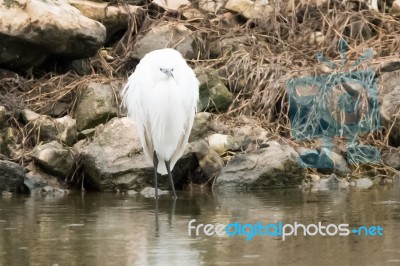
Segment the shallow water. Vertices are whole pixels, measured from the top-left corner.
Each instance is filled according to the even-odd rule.
[[[162,196],[158,203],[158,220],[155,214],[155,199],[145,198],[139,194],[134,195],[118,194],[72,194],[61,197],[50,196],[44,197],[0,197],[0,265],[201,265],[396,265],[400,265],[400,189],[393,186],[386,186],[363,190],[340,190],[311,193],[302,191],[297,189],[239,193],[179,193],[175,203],[166,195]],[[241,223],[281,223],[324,224],[349,224],[350,229],[361,226],[382,226],[383,236],[368,236],[351,234],[347,236],[305,236],[301,233],[297,236],[289,236],[283,241],[281,236],[256,236],[247,242],[246,236],[205,236],[203,232],[198,236],[188,236],[188,222],[192,219],[196,219],[195,225],[200,223],[227,224],[237,221]]]

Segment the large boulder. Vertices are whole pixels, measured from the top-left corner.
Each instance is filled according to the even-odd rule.
[[[91,189],[99,190],[132,189],[140,189],[152,183],[153,169],[152,165],[146,158],[142,151],[141,143],[132,120],[128,118],[114,118],[106,124],[99,131],[90,144],[83,148],[82,156],[85,175],[85,187]]]
[[[223,190],[233,188],[246,188],[269,187],[278,187],[293,186],[301,184],[302,180],[306,177],[306,173],[304,169],[299,167],[298,163],[299,155],[293,148],[286,144],[282,145],[275,141],[269,141],[269,148],[264,148],[257,151],[239,155],[230,161],[228,163],[222,170],[215,183],[216,187]]]
[[[114,93],[111,84],[104,84],[91,82],[87,86],[83,88],[80,98],[78,102],[75,114],[77,122],[77,128],[81,131],[89,128],[93,128],[102,123],[105,123],[117,115],[117,110],[114,99],[113,101]]]
[[[194,33],[192,31],[182,24],[168,24],[164,25],[157,25],[153,27],[140,38],[138,40],[134,47],[132,57],[136,59],[142,59],[144,55],[151,51],[168,47],[173,47],[181,53],[185,59],[193,59],[197,55],[195,46],[195,42]]]
[[[0,160],[0,191],[17,192],[23,185],[25,173],[23,168],[19,165],[13,162],[2,160]]]
[[[75,59],[90,57],[104,44],[106,33],[105,27],[100,23],[84,16],[75,8],[69,5],[66,0],[11,0],[9,1],[0,1],[0,48],[0,66],[4,66],[11,69],[27,69],[41,64],[50,56],[56,56],[64,58]]]
[[[127,4],[115,6],[110,3],[103,2],[99,2],[80,0],[68,0],[69,4],[75,7],[85,16],[92,19],[102,23],[106,27],[107,31],[107,40],[111,37],[116,33],[121,30],[127,29],[130,21],[131,17],[142,17],[145,13],[144,9],[139,6],[135,6]]]

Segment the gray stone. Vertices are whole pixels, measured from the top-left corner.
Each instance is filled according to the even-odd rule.
[[[23,185],[25,173],[23,168],[19,165],[13,162],[2,160],[0,160],[0,191],[14,192],[18,192]]]
[[[56,119],[56,121],[58,124],[57,130],[58,129],[57,139],[61,140],[61,141],[69,146],[73,145],[76,141],[77,135],[77,129],[76,120],[71,118],[69,115]]]
[[[21,114],[22,118],[26,123],[33,122],[40,117],[40,114],[39,114],[28,109],[23,109],[25,110],[22,110]]]
[[[206,134],[210,129],[210,124],[212,116],[211,113],[204,112],[200,112],[195,115],[193,126],[189,139],[189,142],[191,142],[199,139],[205,136]]]
[[[200,141],[196,142],[193,148],[193,153],[194,151],[199,162],[199,165],[203,173],[208,180],[212,178],[217,176],[220,172],[224,165],[223,161],[219,155],[207,145],[207,142],[203,140],[204,141]]]
[[[388,150],[382,151],[381,158],[384,164],[385,164],[396,169],[396,170],[400,170],[400,150],[399,148],[395,149],[396,148],[391,148]]]
[[[400,86],[397,85],[390,90],[387,88],[384,90],[389,90],[389,92],[385,94],[381,95],[381,99],[382,103],[380,107],[380,113],[385,126],[389,128],[394,124],[390,134],[391,139],[395,146],[396,145],[400,144],[400,115],[398,111],[400,104]]]
[[[79,132],[78,136],[77,136],[79,140],[81,140],[89,137],[93,137],[95,133],[96,129],[94,128],[89,128],[91,129],[86,129]]]
[[[160,7],[161,7],[167,10],[178,10],[182,8],[190,6],[190,2],[187,0],[154,0],[153,3],[154,3]]]
[[[153,176],[153,167],[142,152],[140,140],[132,120],[128,118],[114,118],[106,124],[105,123],[103,130],[96,135],[91,143],[83,148],[82,154],[83,158],[83,164],[85,175],[85,187],[98,190],[133,189],[139,189],[149,185]]]
[[[147,198],[154,198],[155,196],[155,188],[151,187],[146,187],[142,189],[140,193],[141,195]],[[159,196],[170,193],[168,191],[164,191],[159,189],[157,189],[158,195]]]
[[[102,123],[105,123],[109,120],[117,115],[117,109],[113,99],[114,95],[113,90],[110,84],[105,84],[95,83],[91,82],[85,87],[83,89],[75,112],[77,127],[79,131],[90,128],[93,128]]]
[[[33,172],[28,172],[25,177],[24,182],[25,186],[31,191],[32,191],[37,188],[41,188],[47,185],[47,181],[46,180],[43,176]]]
[[[145,12],[143,8],[139,6],[135,6],[127,4],[115,6],[111,3],[79,0],[68,0],[69,4],[77,8],[84,16],[102,23],[106,27],[107,31],[107,40],[111,37],[117,32],[121,30],[127,29],[129,24],[129,20],[133,17],[141,18]]]
[[[325,169],[323,170],[329,169],[334,173],[340,176],[343,176],[347,174],[351,173],[351,169],[349,168],[345,159],[340,155],[326,148],[322,148],[319,152],[314,149],[310,149],[302,147],[297,147],[296,150],[299,154],[301,160],[298,162],[304,167],[312,168]]]
[[[0,129],[2,129],[5,125],[5,121],[6,123],[7,117],[6,108],[4,106],[0,106]]]
[[[185,59],[193,59],[197,55],[195,45],[194,33],[182,24],[167,24],[165,25],[157,25],[151,28],[143,37],[139,38],[137,42],[133,51],[132,57],[136,59],[142,59],[144,55],[151,51],[168,47],[172,47],[180,52]]]
[[[68,145],[69,146],[73,145],[76,142],[77,132],[76,120],[71,118],[69,115],[56,119],[50,117],[46,115],[40,115],[32,111],[26,109],[21,112],[24,121],[34,130],[36,134],[39,138],[38,141],[44,141],[59,140]]]
[[[333,174],[329,176],[329,177],[316,180],[312,183],[312,188],[310,188],[314,191],[324,191],[329,190],[342,189],[346,188],[349,184],[348,183],[345,179],[340,179],[334,174]]]
[[[368,178],[361,178],[359,179],[353,180],[350,184],[355,187],[361,189],[367,189],[373,186],[373,182]]]
[[[41,64],[50,56],[58,56],[71,59],[86,58],[94,55],[99,48],[104,44],[106,33],[105,27],[100,23],[84,16],[75,8],[69,5],[67,1],[45,0],[20,1],[12,0],[7,1],[0,5],[0,36],[0,46],[2,49],[0,52],[0,65],[4,66],[11,69],[27,69]]]
[[[209,109],[209,110],[223,112],[227,110],[231,104],[233,100],[233,96],[231,92],[227,88],[224,83],[222,79],[218,74],[218,73],[215,69],[207,68],[198,68],[194,70],[200,83],[199,92],[199,97],[200,97],[198,109],[202,111]]]
[[[269,5],[268,1],[262,0],[257,0],[253,1],[249,0],[228,0],[226,3],[225,8],[230,11],[236,12],[240,14],[244,17],[248,19],[259,19],[264,18],[270,14],[274,11],[273,6]]]
[[[334,152],[331,152],[331,154],[334,164],[334,173],[338,175],[339,176],[344,176],[351,173],[352,171],[349,167],[347,163],[347,162],[343,156]]]
[[[207,11],[205,12],[210,12],[215,14],[219,10],[225,5],[225,1],[219,0],[199,0],[199,6],[200,10]]]
[[[211,134],[211,135],[207,137],[208,141],[208,145],[210,146],[210,149],[216,152],[221,155],[225,153],[227,151],[237,151],[244,150],[247,146],[250,140],[244,137],[235,137],[228,135],[221,134],[215,133],[217,134]]]
[[[72,167],[74,162],[74,157],[73,159],[72,153],[69,149],[65,149],[61,144],[56,141],[52,141],[52,142],[36,146],[33,150],[31,155],[35,163],[42,169],[46,172],[53,174],[60,177],[66,177]]]
[[[23,155],[22,154],[22,148],[21,148],[19,135],[15,128],[11,127],[7,127],[5,130],[2,140],[1,146],[0,149],[4,155],[5,155],[10,158],[18,158]]]
[[[294,149],[286,144],[282,145],[275,141],[269,141],[269,147],[251,153],[241,154],[229,161],[227,165],[223,168],[221,173],[218,177],[215,185],[221,189],[236,188],[259,187],[279,187],[300,185],[306,176],[305,170],[298,167],[298,161],[299,155]]]

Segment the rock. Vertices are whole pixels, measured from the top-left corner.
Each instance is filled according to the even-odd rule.
[[[34,172],[28,172],[25,177],[24,181],[24,185],[30,190],[28,191],[32,191],[37,188],[41,188],[47,185],[47,182],[43,176],[38,174]]]
[[[145,54],[149,52],[157,49],[161,49],[167,47],[172,47],[179,51],[185,59],[193,59],[197,54],[195,47],[194,33],[182,24],[167,24],[165,25],[157,25],[151,28],[143,37],[139,38],[137,42],[133,51],[132,57],[139,60],[143,58]]]
[[[238,151],[245,148],[247,142],[245,141],[241,138],[240,137],[236,138],[232,136],[228,135],[217,134],[213,134],[209,136],[208,137],[208,143],[210,146],[210,148],[216,152],[221,155],[225,153],[225,152],[229,150],[232,151]]]
[[[4,106],[0,106],[0,129],[2,129],[5,125],[5,121],[6,123],[7,117],[6,108]]]
[[[46,141],[59,140],[66,144],[66,145],[71,146],[76,142],[77,131],[76,120],[71,118],[69,115],[56,119],[50,117],[46,115],[40,115],[32,111],[26,109],[21,112],[22,117],[25,122],[29,123],[29,125],[35,132],[39,137],[39,141]]]
[[[72,64],[72,67],[78,75],[82,76],[89,75],[92,73],[92,70],[90,62],[88,59],[83,59],[79,60],[73,60],[71,64]]]
[[[18,158],[22,156],[22,149],[20,143],[20,139],[18,131],[14,130],[16,129],[12,127],[7,127],[5,130],[4,134],[2,139],[1,150],[3,154],[10,158]]]
[[[57,139],[61,140],[61,141],[69,146],[71,146],[76,142],[77,130],[76,120],[72,118],[68,115],[61,118],[55,119],[58,124],[57,128],[58,132]]]
[[[340,179],[334,174],[333,174],[328,177],[329,178],[317,179],[317,180],[313,182],[311,190],[314,191],[322,191],[338,189],[342,188],[346,188],[348,185],[347,181]]]
[[[59,189],[60,188],[60,184],[57,176],[50,175],[44,172],[37,166],[36,166],[34,162],[33,162],[26,167],[29,172],[25,175],[24,184],[27,190],[31,195],[34,194],[41,194],[41,189],[47,186],[51,187],[55,189]]]
[[[242,126],[235,126],[232,130],[233,139],[236,143],[238,149],[245,150],[255,150],[260,148],[264,148],[268,146],[267,144],[270,134],[267,130],[258,125],[258,121],[241,121],[247,125]],[[239,122],[241,118],[239,116],[238,120]]]
[[[182,8],[190,6],[190,2],[187,0],[154,0],[153,3],[160,7],[161,7],[167,10],[178,10]]]
[[[390,136],[394,146],[400,144],[400,113],[397,111],[400,107],[400,86],[394,86],[388,93],[384,94],[381,98],[382,103],[380,107],[380,112],[383,122],[389,129],[394,122],[394,124]]]
[[[99,48],[104,44],[106,33],[105,27],[100,23],[84,16],[75,8],[69,5],[66,1],[44,0],[32,0],[28,1],[24,0],[19,1],[12,0],[0,5],[0,36],[0,45],[3,49],[0,52],[0,66],[4,66],[10,69],[27,69],[33,66],[38,66],[51,56],[73,59],[86,58],[94,55]]]
[[[125,193],[127,193],[127,195],[137,195],[135,194],[139,193],[134,190],[129,190]]]
[[[213,150],[209,147],[205,141],[198,141],[194,146],[193,151],[194,151],[199,162],[199,165],[202,170],[203,173],[206,177],[209,180],[219,174],[221,170],[224,165],[223,161],[219,155]]]
[[[338,175],[339,176],[344,176],[351,173],[352,171],[348,166],[347,162],[343,156],[332,151],[331,153],[330,151],[331,156],[334,163],[334,173]]]
[[[400,1],[398,0],[394,0],[392,4],[392,7],[390,9],[390,13],[394,15],[400,15]]]
[[[313,167],[317,166],[319,155],[318,151],[316,149],[312,149],[301,147],[296,147],[296,150],[300,156],[300,160],[301,160],[300,164],[304,167]]]
[[[373,184],[373,182],[368,178],[361,178],[359,179],[353,180],[350,184],[360,189],[366,189],[370,188]]]
[[[241,14],[244,17],[248,19],[260,19],[264,18],[269,15],[272,14],[273,10],[272,6],[270,5],[268,0],[257,0],[253,1],[249,0],[228,0],[225,6],[225,9],[234,12]]]
[[[305,176],[305,170],[299,167],[297,162],[299,157],[298,153],[293,148],[286,144],[282,145],[275,141],[270,141],[268,148],[261,149],[257,151],[239,155],[233,159],[223,168],[221,173],[218,177],[215,184],[218,188],[225,189],[233,188],[260,187],[278,187],[300,185]]]
[[[315,174],[309,174],[309,178],[310,177],[312,182],[316,182],[320,180],[321,178],[319,175]]]
[[[215,69],[204,69],[196,68],[195,72],[200,83],[199,92],[200,96],[199,105],[198,109],[203,111],[207,109],[223,112],[227,110],[231,104],[233,100],[233,96],[231,92],[227,88],[224,84],[223,80]]]
[[[318,31],[316,32],[311,33],[311,34],[309,38],[309,44],[314,44],[321,45],[325,42],[326,38],[326,37],[322,32]]]
[[[206,18],[206,17],[199,9],[193,8],[186,8],[182,10],[182,14],[185,19],[189,20],[193,20],[197,19],[201,20]]]
[[[197,140],[203,137],[210,130],[211,114],[211,113],[204,112],[200,112],[195,115],[193,126],[190,134],[189,141],[190,142]]]
[[[221,9],[224,5],[224,1],[218,0],[200,0],[199,3],[199,8],[204,11],[213,13],[217,13],[217,11]]]
[[[52,142],[36,146],[33,150],[31,155],[35,163],[39,166],[46,172],[53,174],[60,177],[66,177],[73,165],[74,159],[70,150],[64,148],[61,144],[56,141],[52,141]]]
[[[24,109],[23,111],[22,109],[21,115],[23,119],[26,123],[31,122],[33,122],[40,117],[40,114],[38,114],[28,109]]]
[[[82,154],[83,158],[83,166],[85,174],[85,187],[98,190],[109,190],[122,189],[126,190],[133,189],[139,189],[149,185],[153,179],[153,169],[152,165],[146,158],[142,151],[140,140],[135,128],[134,123],[130,118],[114,118],[105,125],[102,131],[98,133],[90,144],[83,148]]]
[[[115,105],[113,100],[114,94],[112,88],[110,84],[103,84],[90,82],[87,86],[83,88],[82,93],[75,112],[77,127],[79,131],[90,128],[93,128],[102,123],[105,123],[109,120],[117,115],[117,109]]]
[[[110,3],[102,2],[97,2],[81,0],[68,0],[69,4],[77,8],[84,16],[102,23],[106,27],[107,31],[107,35],[106,40],[113,36],[117,32],[128,28],[129,21],[132,16],[140,18],[144,15],[144,9],[139,6],[135,6],[127,4],[115,6]]]
[[[228,147],[228,135],[218,134],[213,134],[209,136],[208,137],[208,144],[212,150],[213,150],[219,154],[221,154],[225,153]]]
[[[217,57],[226,51],[232,53],[239,50],[243,45],[245,43],[249,41],[249,37],[245,36],[236,36],[238,37],[227,38],[220,40],[211,43],[211,53],[216,57]],[[240,87],[244,87],[245,83],[244,85]],[[231,24],[233,23],[228,23]]]
[[[400,170],[400,148],[391,148],[388,150],[382,151],[381,158],[384,164],[394,168],[394,169],[399,170]]]
[[[45,186],[36,192],[36,193],[44,196],[48,195],[55,196],[63,196],[68,193],[68,190],[57,188],[56,188],[49,186]]]
[[[2,160],[0,160],[0,191],[13,192],[18,192],[23,185],[25,173],[23,168],[19,165],[13,162]]]
[[[78,137],[79,141],[80,140],[94,136],[95,132],[95,128],[89,128],[91,129],[86,129],[79,132]]]
[[[155,188],[151,187],[146,187],[141,190],[140,194],[147,198],[154,198],[155,196]],[[157,189],[158,195],[159,196],[166,194],[170,193],[167,191],[163,191],[159,189]]]
[[[331,169],[333,173],[338,174],[336,175],[343,176],[352,172],[350,168],[349,168],[345,159],[340,155],[326,148],[322,148],[319,152],[314,149],[310,149],[302,147],[297,147],[296,150],[299,153],[300,157],[299,165],[303,167],[311,168],[326,169]]]

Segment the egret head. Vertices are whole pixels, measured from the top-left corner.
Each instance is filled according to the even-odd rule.
[[[173,49],[165,48],[167,49],[162,49],[153,51],[147,54],[142,60],[145,60],[155,80],[164,80],[173,79],[179,76],[179,72],[181,67],[186,65],[185,61],[179,52]]]

